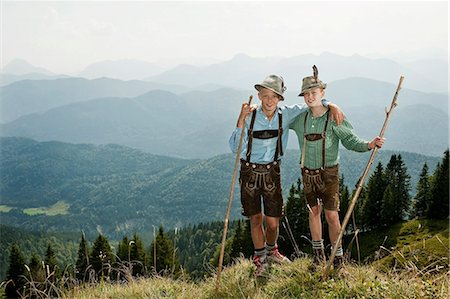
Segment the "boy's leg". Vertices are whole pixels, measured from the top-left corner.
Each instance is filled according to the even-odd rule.
[[[261,213],[248,217],[250,218],[251,232],[252,239],[254,247],[253,262],[256,267],[254,274],[257,277],[261,276],[264,272],[267,266],[267,256],[265,248],[265,239],[263,227],[263,218],[262,213]]]
[[[277,240],[279,235],[279,222],[284,213],[283,208],[283,200],[280,176],[280,166],[278,164],[271,168],[269,172],[265,174],[263,182],[264,182],[263,199],[264,197],[264,207],[266,230],[266,244],[265,248],[269,262],[281,263],[290,262],[290,260],[280,253],[278,250]]]
[[[281,264],[282,263],[290,263],[290,260],[279,252],[278,249],[277,241],[279,233],[279,217],[266,216],[266,245],[265,247],[269,262],[273,262]]]
[[[266,216],[266,242],[269,244],[275,244],[277,241],[279,233],[279,218],[277,217]]]
[[[321,212],[321,205],[316,205],[312,207],[311,206],[309,213],[309,223],[312,240],[321,240],[322,238],[322,233]]]
[[[248,217],[250,218],[251,232],[252,239],[255,250],[256,249],[264,248],[264,241],[265,239],[263,227],[263,218],[262,213],[261,213]]]
[[[332,245],[332,249],[333,251],[333,247],[337,246],[337,249],[334,261],[334,265],[338,267],[340,267],[343,263],[343,252],[342,245],[341,241],[340,244],[336,244],[341,228],[338,211],[328,210],[325,209],[325,216],[328,224],[330,241]]]
[[[325,212],[325,217],[328,224],[329,230],[329,234],[330,240],[332,247],[337,247],[334,263],[340,266],[343,260],[343,254],[342,243],[336,244],[341,228],[338,211],[340,206],[339,189],[339,171],[338,173],[339,166],[335,165],[337,166],[326,169],[323,176],[325,183],[325,188],[323,196],[323,201]]]
[[[319,264],[326,261],[322,236],[321,209],[322,211],[321,205],[318,204],[310,208],[309,219],[310,228],[312,240],[312,244],[314,255],[314,263]]]
[[[333,247],[334,245],[335,247],[335,243],[338,238],[341,228],[340,220],[339,219],[339,215],[337,211],[329,210],[325,209],[325,217],[328,224],[330,241]]]

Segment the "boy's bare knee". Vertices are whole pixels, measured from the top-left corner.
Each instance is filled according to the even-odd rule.
[[[320,207],[318,206],[320,205],[317,205],[313,207],[310,210],[310,216],[314,218],[320,217],[321,211]]]
[[[340,221],[339,219],[339,215],[337,211],[326,211],[325,213],[325,217],[329,225],[339,225]]]
[[[251,227],[254,227],[261,226],[263,221],[262,214],[258,214],[256,215],[250,216],[250,221]]]

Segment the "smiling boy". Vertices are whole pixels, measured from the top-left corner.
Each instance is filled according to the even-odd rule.
[[[260,276],[269,262],[283,263],[290,261],[279,252],[277,243],[279,228],[279,220],[283,213],[283,201],[280,174],[280,165],[288,140],[289,125],[303,112],[307,109],[306,105],[298,105],[279,107],[279,103],[284,100],[283,94],[286,89],[283,79],[276,75],[269,75],[262,83],[254,85],[262,105],[257,107],[251,106],[246,103],[242,104],[241,111],[237,122],[237,126],[229,140],[230,148],[234,154],[237,150],[241,131],[244,130],[244,136],[242,150],[240,154],[241,161],[240,176],[241,201],[243,210],[242,214],[250,218],[252,240],[254,247],[253,261],[256,267],[255,276]],[[343,119],[343,113],[338,107],[325,100],[322,104],[330,108],[332,114],[338,121]],[[264,231],[261,205],[263,203],[266,227]],[[247,118],[251,113],[251,117]]]
[[[322,104],[325,93],[326,84],[319,80],[317,68],[313,65],[314,75],[303,78],[301,92],[298,96],[303,96],[308,109],[299,116],[289,127],[296,132],[301,151],[300,160],[304,191],[309,211],[309,222],[313,248],[316,263],[325,262],[324,246],[322,236],[321,210],[323,205],[325,212],[325,217],[328,224],[330,240],[333,246],[338,246],[335,261],[336,266],[342,265],[343,259],[342,244],[335,244],[341,228],[338,212],[339,208],[339,140],[347,149],[359,152],[365,152],[383,145],[384,139],[377,136],[370,142],[361,139],[354,133],[353,128],[349,121],[345,118],[340,126],[329,120],[329,109]]]

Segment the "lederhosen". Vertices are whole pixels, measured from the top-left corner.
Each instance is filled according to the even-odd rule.
[[[283,213],[283,202],[280,178],[280,163],[279,156],[283,156],[282,137],[283,132],[282,123],[282,114],[280,108],[278,111],[278,130],[269,130],[255,131],[253,130],[256,117],[256,110],[253,111],[249,128],[247,133],[248,139],[246,159],[241,159],[240,181],[241,191],[241,201],[243,209],[242,214],[245,216],[251,216],[261,212],[261,196],[263,199],[265,215],[275,217],[281,217]],[[277,144],[273,161],[267,164],[250,163],[253,139],[269,139],[277,137]]]
[[[304,140],[302,150],[301,167],[302,179],[306,198],[309,206],[314,206],[318,204],[318,200],[320,199],[326,209],[333,210],[339,210],[339,184],[338,165],[330,167],[325,167],[325,151],[326,135],[329,119],[329,111],[327,111],[327,116],[323,132],[319,134],[320,133],[307,134],[306,125],[309,113],[307,111],[304,121]],[[322,140],[322,166],[318,169],[309,169],[304,167],[304,163],[306,152],[306,145],[308,141],[312,142]]]

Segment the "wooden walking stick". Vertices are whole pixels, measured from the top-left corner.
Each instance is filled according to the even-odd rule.
[[[333,246],[333,250],[325,269],[323,273],[323,279],[327,278],[331,265],[332,264],[336,254],[336,252],[341,241],[347,224],[351,216],[357,200],[359,196],[363,186],[365,180],[371,166],[377,153],[379,148],[375,147],[373,150],[365,170],[358,183],[356,191],[349,206],[342,224],[340,232],[337,240]],[[397,97],[404,79],[404,76],[401,76],[393,99],[389,110],[385,109],[386,113],[386,117],[383,126],[379,135],[379,137],[383,138],[389,120],[391,115],[392,110],[397,106]]]
[[[216,282],[216,289],[218,289],[220,282],[220,278],[222,269],[224,253],[228,226],[229,217],[234,190],[236,179],[237,173],[237,169],[239,164],[243,138],[245,126],[241,129],[241,133],[237,151],[234,170],[232,180],[230,191],[230,194],[228,202],[227,210],[224,222],[224,230],[222,240],[220,255],[219,260],[219,264]],[[252,95],[250,95],[248,105],[250,105],[252,100]],[[244,123],[245,125],[245,118]]]

